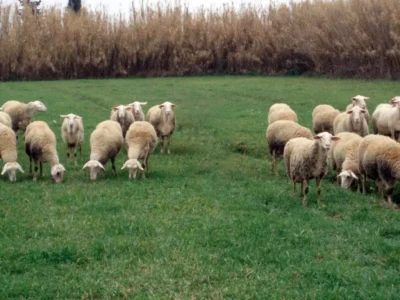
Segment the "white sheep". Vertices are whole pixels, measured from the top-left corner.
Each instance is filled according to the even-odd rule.
[[[38,101],[33,101],[28,103],[24,103],[15,100],[11,100],[4,103],[0,110],[10,115],[12,122],[12,128],[17,135],[18,130],[24,132],[31,121],[32,115],[36,112],[46,112],[47,110],[46,106],[42,102]]]
[[[146,116],[146,121],[153,125],[157,134],[157,135],[160,140],[161,148],[160,152],[164,153],[165,149],[164,148],[164,138],[166,137],[168,141],[167,149],[167,153],[170,154],[170,141],[171,137],[174,132],[175,128],[175,117],[173,109],[177,107],[176,105],[170,102],[165,102],[162,104],[153,106],[149,110]]]
[[[121,127],[123,135],[124,138],[126,134],[126,133],[129,128],[129,127],[135,120],[134,116],[132,113],[132,108],[131,106],[119,105],[120,106],[113,107],[111,111],[111,113],[110,120],[115,121],[119,123]]]
[[[324,105],[319,105],[314,108],[312,115],[313,128],[315,133],[317,134],[325,131],[330,133],[333,134],[333,123],[336,116],[340,114],[340,111],[336,109],[330,105],[322,104]]]
[[[11,128],[12,126],[12,122],[11,118],[9,114],[2,111],[0,111],[0,123],[4,125],[6,125],[6,126]]]
[[[32,160],[33,160],[35,167],[33,174],[33,181],[37,180],[38,161],[40,164],[40,176],[43,176],[42,167],[42,162],[48,162],[51,167],[51,173],[53,180],[57,183],[62,182],[64,173],[66,171],[63,165],[59,161],[56,146],[56,138],[53,132],[45,122],[41,121],[34,121],[27,126],[24,137],[25,150],[30,159],[30,171],[32,174]]]
[[[277,159],[283,155],[284,148],[287,142],[291,139],[297,137],[304,137],[309,139],[313,138],[312,132],[307,128],[302,126],[295,122],[286,120],[279,120],[269,125],[266,132],[266,137],[269,148],[270,154],[272,155],[273,161],[271,165],[271,172],[275,172],[275,175],[278,176],[276,165]]]
[[[382,104],[378,105],[372,115],[372,125],[374,133],[389,136],[396,141],[400,142],[400,97],[396,97],[391,100],[391,104]]]
[[[358,106],[365,110],[365,117],[368,124],[369,122],[369,113],[365,100],[369,99],[370,98],[365,96],[359,95],[356,96],[352,98],[352,103],[350,104],[346,107],[346,111],[349,111],[352,107],[357,106]]]
[[[321,181],[325,176],[327,172],[327,161],[328,151],[331,145],[331,141],[339,140],[339,138],[327,132],[322,132],[315,136],[313,141],[302,137],[290,139],[287,143],[284,150],[284,158],[286,165],[287,174],[292,183],[294,194],[296,191],[296,183],[301,183],[301,192],[300,196],[303,197],[303,206],[307,206],[307,196],[309,189],[309,180],[315,178],[317,187],[318,205],[320,204],[321,185]]]
[[[358,158],[358,147],[363,138],[358,135],[354,133],[348,132],[342,132],[335,135],[340,138],[340,140],[332,143],[330,154],[331,162],[333,170],[336,171],[337,179],[338,183],[341,183],[341,188],[349,188],[354,180],[357,180],[357,191],[359,191],[359,175],[360,177]]]
[[[84,138],[84,130],[82,118],[79,116],[71,113],[66,115],[60,115],[61,118],[64,118],[61,128],[61,136],[63,141],[66,145],[67,149],[67,161],[69,162],[72,158],[72,154],[74,154],[75,160],[76,165],[76,155],[77,149],[79,146],[80,156],[82,159],[82,145]]]
[[[336,116],[334,120],[334,133],[337,134],[341,132],[353,132],[363,137],[368,135],[369,131],[367,122],[365,118],[365,110],[358,106],[354,106],[354,107],[347,111],[343,112]]]
[[[271,106],[269,110],[268,117],[268,125],[269,125],[279,120],[289,120],[298,123],[298,120],[297,115],[294,110],[290,108],[290,106],[284,103],[276,103]]]
[[[129,168],[129,179],[136,178],[137,171],[139,168],[142,172],[144,178],[145,176],[144,171],[148,171],[148,160],[151,154],[154,150],[157,144],[157,135],[155,130],[153,126],[149,123],[145,121],[135,121],[130,127],[126,135],[125,141],[127,146],[128,152],[128,160],[124,164],[121,169]],[[143,160],[143,164],[140,163],[139,160]]]
[[[140,102],[136,101],[128,105],[132,107],[132,111],[134,118],[135,121],[145,121],[145,117],[142,109],[142,105],[147,105],[147,102]]]
[[[92,181],[96,180],[98,174],[101,170],[105,170],[104,166],[110,159],[112,163],[112,168],[115,175],[117,175],[115,164],[115,159],[117,155],[120,151],[123,144],[123,138],[121,126],[118,122],[110,120],[101,122],[97,125],[95,129],[92,133],[90,137],[90,146],[91,148],[90,159],[83,167],[83,169],[88,168],[90,169],[90,178]]]
[[[17,162],[17,147],[16,143],[15,134],[13,130],[9,127],[3,124],[0,124],[0,157],[5,163],[2,170],[1,175],[4,175],[7,171],[9,178],[10,182],[16,182],[16,171],[18,170],[24,173],[23,169]]]
[[[374,180],[378,181],[378,190],[383,191],[384,196],[388,200],[389,205],[393,205],[392,198],[393,188],[395,183],[400,177],[400,144],[388,137],[381,135],[367,135],[362,141],[359,146],[359,165],[362,181],[363,192],[366,193],[366,181],[367,177]],[[384,189],[381,188],[382,184],[384,185]]]

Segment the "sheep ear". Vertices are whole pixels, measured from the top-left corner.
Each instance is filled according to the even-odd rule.
[[[140,102],[141,105],[147,105],[147,102]]]
[[[354,111],[350,110],[345,113],[349,114],[352,114],[353,112]]]
[[[4,175],[10,168],[8,164],[5,164],[1,173],[1,175]]]
[[[361,113],[366,113],[366,111],[367,110],[363,109],[362,108]]]
[[[144,169],[140,163],[139,162],[138,167],[139,169],[143,171],[144,171]]]
[[[128,111],[131,111],[132,109],[132,107],[131,106],[127,106],[124,108]]]
[[[83,167],[82,169],[88,168],[89,166],[89,162],[87,162]]]
[[[334,136],[333,135],[331,139],[334,141],[336,141],[340,140],[340,137]]]
[[[355,179],[359,179],[358,178],[355,174],[354,172],[350,171],[351,176]]]
[[[159,106],[160,109],[164,107],[164,104],[162,104],[160,105]]]
[[[371,97],[364,97],[364,100],[367,100]]]
[[[122,165],[121,170],[126,168],[127,166],[127,162],[125,162],[123,166]]]
[[[65,115],[60,115],[61,118],[67,118],[69,116]]]
[[[76,114],[75,119],[82,119],[82,117],[77,115]]]
[[[177,105],[176,104],[172,104],[171,107],[173,108],[177,108]]]
[[[317,140],[321,139],[321,137],[317,135],[313,137],[313,138]]]
[[[118,110],[118,107],[112,107],[112,109],[114,112]]]
[[[21,166],[17,163],[16,164],[16,165],[19,171],[23,173],[24,173],[24,172]]]

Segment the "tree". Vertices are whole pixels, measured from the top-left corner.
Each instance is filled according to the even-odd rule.
[[[77,13],[81,8],[81,0],[68,0],[68,8],[72,9],[73,11]]]

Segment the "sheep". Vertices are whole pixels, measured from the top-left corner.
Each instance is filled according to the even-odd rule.
[[[64,118],[61,128],[61,136],[64,143],[67,147],[67,161],[69,162],[72,157],[72,152],[74,152],[75,162],[75,166],[77,163],[76,159],[77,153],[77,149],[79,146],[80,156],[82,159],[82,145],[84,138],[84,130],[82,117],[71,113],[66,115],[60,115],[61,118]]]
[[[340,113],[334,120],[334,133],[337,134],[341,132],[353,132],[363,137],[369,134],[368,124],[365,119],[365,110],[358,106],[355,106],[348,111]]]
[[[170,140],[175,128],[175,116],[173,110],[178,106],[170,102],[165,102],[162,104],[153,106],[149,110],[146,116],[146,121],[153,125],[157,134],[157,135],[160,140],[161,148],[160,152],[164,153],[165,149],[164,148],[164,138],[167,137],[168,142],[167,149],[167,153],[170,154]]]
[[[337,178],[337,182],[340,182],[342,188],[349,188],[354,180],[357,180],[357,191],[361,190],[359,189],[360,185],[358,180],[360,175],[358,163],[358,147],[363,138],[358,135],[354,133],[348,132],[342,132],[336,135],[341,139],[337,142],[333,142],[330,151],[330,155],[332,167],[333,170],[336,171]]]
[[[313,137],[315,140],[310,140],[304,137],[294,138],[288,141],[284,149],[284,158],[286,165],[287,174],[292,183],[294,193],[296,193],[296,183],[301,183],[301,198],[303,195],[303,206],[307,206],[307,196],[309,189],[309,180],[315,178],[317,187],[318,205],[320,205],[321,185],[320,187],[321,181],[325,176],[327,172],[327,155],[331,145],[331,141],[335,141],[341,138],[334,136],[327,132],[323,132]]]
[[[276,121],[281,120],[289,120],[298,123],[298,121],[297,114],[290,107],[290,106],[284,103],[278,103],[272,105],[269,110],[268,117],[268,125],[269,125]]]
[[[12,122],[11,118],[8,113],[7,113],[0,111],[0,123],[4,125],[6,125],[6,126],[11,128],[12,126]]]
[[[63,180],[63,175],[66,170],[62,164],[60,164],[56,146],[56,138],[53,132],[45,122],[41,121],[34,121],[27,126],[24,137],[25,151],[30,160],[30,172],[32,175],[32,159],[35,166],[33,174],[33,181],[37,181],[38,162],[40,162],[40,176],[43,176],[42,167],[42,162],[48,162],[51,167],[51,173],[53,180],[57,183],[61,183]]]
[[[15,100],[11,100],[4,103],[0,110],[6,113],[8,113],[11,118],[12,122],[12,128],[17,135],[18,130],[24,132],[31,121],[32,115],[36,112],[46,112],[47,110],[46,106],[42,102],[38,101],[34,101],[27,103],[23,103]]]
[[[393,189],[396,180],[400,178],[400,145],[392,139],[388,137],[380,135],[369,135],[364,138],[360,144],[358,149],[359,155],[359,166],[362,182],[363,193],[366,193],[366,181],[367,177],[378,181],[378,190],[383,191],[384,197],[388,200],[389,205],[393,205],[392,197]],[[383,184],[385,189],[380,186]]]
[[[275,175],[278,176],[276,165],[277,158],[281,157],[283,155],[283,151],[286,144],[291,138],[300,137],[304,137],[309,139],[313,138],[312,132],[307,128],[300,125],[292,121],[286,120],[280,120],[275,122],[268,126],[266,133],[266,137],[269,148],[270,153],[273,157],[273,161],[271,165],[271,172],[275,172]]]
[[[91,146],[90,160],[84,165],[82,169],[89,168],[90,170],[90,180],[95,181],[100,170],[105,170],[104,166],[110,159],[112,163],[112,168],[115,176],[117,174],[115,164],[115,159],[117,155],[120,151],[123,143],[123,138],[121,126],[118,122],[110,120],[106,120],[98,124],[95,129],[92,133],[90,137],[90,148]]]
[[[316,135],[317,134],[325,131],[330,133],[333,134],[333,123],[336,116],[340,114],[340,111],[336,109],[330,105],[324,105],[319,105],[314,108],[312,115],[313,128]]]
[[[396,141],[400,142],[400,97],[396,97],[391,100],[391,104],[382,104],[378,105],[372,115],[372,125],[374,133],[389,136]]]
[[[126,134],[126,133],[129,128],[129,127],[135,120],[134,116],[132,113],[132,108],[131,106],[119,105],[120,106],[113,107],[111,113],[110,120],[118,122],[121,126],[121,127],[124,139]]]
[[[367,122],[368,125],[369,121],[369,113],[365,100],[369,99],[369,97],[367,97],[360,95],[358,95],[352,98],[352,103],[350,104],[346,107],[346,111],[349,111],[352,107],[357,106],[358,106],[365,110],[365,118]]]
[[[147,102],[140,102],[136,101],[128,105],[132,107],[132,111],[135,121],[145,121],[145,117],[142,109],[142,105],[147,105]]]
[[[0,123],[0,157],[5,163],[2,170],[1,175],[4,175],[7,171],[9,178],[9,182],[16,182],[16,171],[18,170],[24,173],[22,167],[18,164],[17,159],[17,148],[15,136],[14,132],[10,127]]]
[[[129,179],[136,179],[137,169],[140,169],[142,172],[144,178],[145,176],[144,170],[148,172],[148,160],[150,155],[154,150],[157,144],[157,135],[155,130],[153,126],[149,123],[145,121],[135,121],[130,127],[128,131],[125,139],[128,150],[128,160],[124,164],[121,169],[129,168]],[[139,163],[139,159],[143,159],[143,164]]]

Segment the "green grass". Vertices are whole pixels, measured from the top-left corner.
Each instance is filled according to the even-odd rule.
[[[311,113],[315,105],[327,102],[343,110],[352,97],[358,94],[369,96],[370,114],[378,103],[387,101],[398,93],[398,82],[267,77],[194,77],[182,78],[105,80],[10,83],[0,83],[0,104],[9,99],[29,100],[40,99],[47,105],[49,112],[35,115],[36,120],[46,120],[57,134],[59,155],[67,170],[64,183],[57,185],[51,182],[48,165],[44,165],[45,177],[34,183],[27,174],[18,174],[17,183],[9,185],[7,176],[1,176],[0,219],[0,299],[34,299],[197,298],[322,299],[356,298],[371,299],[398,299],[400,292],[400,216],[397,210],[384,208],[382,199],[373,193],[365,196],[334,187],[332,173],[323,181],[322,196],[323,206],[318,209],[314,181],[309,195],[308,208],[302,208],[300,199],[293,197],[289,182],[284,175],[284,163],[279,163],[280,176],[276,178],[270,174],[270,158],[265,141],[266,119],[269,106],[278,100],[286,101],[297,111],[300,123],[311,127]],[[113,177],[110,164],[96,182],[90,182],[88,171],[80,170],[89,157],[89,137],[96,124],[108,118],[111,106],[135,100],[148,101],[147,109],[152,105],[168,101],[176,103],[177,129],[172,138],[171,156],[160,155],[158,147],[150,159],[150,172],[147,179],[129,182],[127,170],[119,171],[118,177]],[[66,152],[60,137],[60,114],[79,113],[83,117],[85,128],[84,156],[77,167],[66,163]],[[19,161],[27,173],[29,161],[19,139]],[[117,166],[121,167],[127,156],[124,151],[118,155]]]

